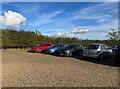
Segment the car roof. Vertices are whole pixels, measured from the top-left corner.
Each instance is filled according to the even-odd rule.
[[[113,46],[120,46],[120,44],[116,44]]]
[[[112,47],[118,46],[116,47],[120,48],[120,44],[117,44]]]
[[[93,43],[91,44],[88,45],[105,45],[107,44],[95,43]]]
[[[80,44],[70,43],[72,44],[67,44],[68,46],[71,45],[82,45]]]
[[[72,44],[75,45],[82,45],[79,43],[70,43],[71,46]],[[68,45],[69,45],[69,44],[68,43]]]

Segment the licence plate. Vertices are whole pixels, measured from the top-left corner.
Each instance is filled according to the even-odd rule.
[[[93,55],[91,54],[95,54],[92,52],[88,52],[88,54]]]
[[[64,54],[59,54],[62,55]]]

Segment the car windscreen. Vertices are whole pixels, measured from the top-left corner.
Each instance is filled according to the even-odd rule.
[[[59,45],[54,45],[50,48],[53,48]]]
[[[114,45],[113,48],[119,48],[120,46],[120,44],[116,44],[118,45]]]
[[[39,47],[37,46],[42,46],[44,44],[37,44],[34,46]]]
[[[119,52],[120,54],[120,46],[119,46],[116,52]]]
[[[38,44],[38,46],[42,46],[42,44]]]
[[[49,48],[53,48],[59,46],[58,44],[54,45]]]
[[[58,47],[65,47],[67,45],[64,44],[62,44]]]
[[[64,47],[66,48],[72,48],[76,45],[68,45],[66,46]]]
[[[85,48],[87,49],[91,49],[95,50],[99,48],[99,45],[89,45]]]

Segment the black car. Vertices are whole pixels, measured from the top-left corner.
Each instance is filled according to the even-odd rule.
[[[116,65],[119,66],[120,66],[120,46],[119,44],[115,52],[114,53],[114,60]]]
[[[58,55],[61,56],[74,56],[80,54],[82,55],[83,53],[83,46],[80,44],[75,43],[73,44],[69,44],[65,46],[64,47],[59,49],[58,51]]]

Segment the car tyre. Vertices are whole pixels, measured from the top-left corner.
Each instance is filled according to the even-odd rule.
[[[84,56],[83,57],[85,60],[89,58]]]
[[[73,55],[72,51],[71,53],[70,51],[69,56],[72,57]]]
[[[115,60],[115,65],[119,67],[120,67],[120,63],[116,61]]]
[[[58,55],[58,51],[54,51],[53,55]]]
[[[100,62],[101,61],[104,59],[103,55],[100,55],[99,58]]]

